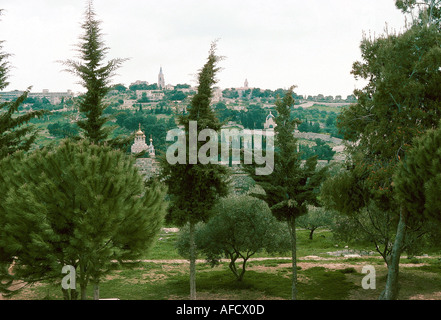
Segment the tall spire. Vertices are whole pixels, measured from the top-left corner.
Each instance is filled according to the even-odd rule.
[[[162,66],[160,66],[160,71],[158,77],[158,88],[160,89],[164,89],[165,87],[165,81],[163,73]]]
[[[148,149],[150,157],[154,158],[155,156],[155,149],[153,145],[153,142],[152,135],[150,135],[150,146],[149,144]]]

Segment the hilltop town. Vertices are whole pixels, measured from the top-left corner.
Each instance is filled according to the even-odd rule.
[[[141,129],[137,128],[142,124],[142,133],[147,139],[151,139],[157,150],[165,150],[165,132],[176,124],[175,116],[186,112],[197,89],[188,84],[166,84],[166,78],[161,66],[156,83],[138,80],[127,86],[120,84],[113,85],[106,96],[107,107],[105,113],[115,116],[113,120],[119,127],[118,133],[131,134]],[[318,154],[320,162],[340,161],[344,159],[344,149],[342,137],[336,128],[336,117],[344,107],[356,101],[354,96],[325,96],[321,94],[306,97],[295,93],[295,106],[292,114],[303,122],[295,133],[306,155]],[[213,88],[212,108],[216,110],[221,121],[226,122],[224,126],[251,129],[264,129],[269,128],[270,115],[275,112],[274,108],[276,99],[284,95],[285,89],[270,90],[250,86],[246,78],[242,87],[232,88]],[[58,138],[78,134],[78,130],[74,123],[80,118],[77,101],[81,93],[74,93],[71,89],[64,92],[52,92],[46,89],[41,92],[30,92],[19,110],[23,112],[42,109],[53,111],[51,115],[39,120],[35,119],[30,122],[38,123],[43,133],[36,143],[45,145]],[[0,101],[12,101],[22,95],[24,91],[0,91]],[[143,173],[153,172],[151,160],[143,160]]]

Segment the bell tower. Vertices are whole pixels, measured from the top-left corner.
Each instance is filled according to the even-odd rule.
[[[158,88],[160,89],[164,89],[165,87],[165,80],[162,68],[162,67],[161,65],[160,70],[158,77]]]

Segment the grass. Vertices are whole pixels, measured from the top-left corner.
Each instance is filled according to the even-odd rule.
[[[175,247],[175,243],[178,236],[178,233],[170,233],[172,232],[167,233],[162,230],[158,239],[154,245],[149,252],[142,258],[145,259],[161,260],[164,259],[183,259],[178,253]]]
[[[298,230],[298,300],[376,300],[385,286],[387,271],[384,261],[378,257],[349,258],[333,257],[325,253],[343,248],[346,244],[336,242],[329,231],[323,230],[317,233],[312,241],[308,239],[308,230]],[[178,255],[174,245],[178,235],[175,233],[162,231],[155,245],[145,257],[153,262],[138,262],[115,267],[100,284],[100,298],[118,298],[122,300],[178,300],[189,299],[189,263],[170,262],[166,263],[154,262],[154,260],[165,260],[184,259]],[[197,293],[199,299],[210,300],[256,300],[291,299],[291,266],[290,253],[282,254],[289,259],[277,259],[261,252],[260,257],[270,258],[266,260],[249,260],[243,281],[238,282],[228,267],[228,263],[224,262],[213,268],[206,263],[197,263]],[[441,298],[441,263],[438,259],[428,258],[402,259],[400,271],[400,299],[431,298]],[[46,283],[42,283],[24,291],[15,299],[62,299],[61,287]],[[375,267],[377,277],[375,290],[366,290],[361,287],[363,276],[361,270],[364,265],[371,265]],[[314,254],[326,260],[312,260],[303,258]],[[90,300],[93,296],[93,286],[89,285],[87,295]],[[367,249],[361,244],[352,244],[351,248]]]
[[[237,281],[231,272],[222,265],[212,270],[198,268],[197,277],[197,286],[200,297],[207,297],[240,300],[285,299],[291,299],[291,285],[290,270],[283,270],[279,272],[260,272],[252,270],[248,271],[243,281]],[[171,298],[175,300],[188,299],[189,287],[188,274],[182,270],[174,272],[167,270],[161,270],[158,265],[148,265],[130,270],[119,270],[110,274],[107,279],[100,284],[100,297],[105,299],[117,297],[126,300],[166,300]],[[308,279],[306,283],[302,282],[298,284],[299,294],[299,299],[308,300],[316,299],[325,300],[339,300],[346,299],[354,286],[351,282],[347,281],[345,274],[337,271],[330,271],[320,266],[303,271],[299,271],[299,276]],[[43,285],[36,288],[34,293],[38,299],[62,299],[61,289],[57,286]],[[93,296],[92,286],[89,286],[87,294],[90,300]],[[175,266],[176,269],[182,269],[182,266]],[[146,271],[150,276],[146,278]],[[335,283],[340,283],[336,287]]]

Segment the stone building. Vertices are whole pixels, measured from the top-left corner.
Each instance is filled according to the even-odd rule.
[[[145,176],[146,180],[150,178],[157,174],[158,170],[158,166],[155,155],[155,149],[153,145],[153,140],[151,136],[149,145],[146,144],[145,139],[146,137],[144,133],[141,129],[141,126],[139,126],[139,130],[136,132],[134,144],[132,145],[131,150],[132,154],[138,154],[145,151],[147,152],[143,156],[136,159],[136,164],[141,174]]]
[[[264,124],[264,129],[274,129],[277,125],[275,121],[275,118],[271,111],[270,110],[270,114],[268,115]]]

